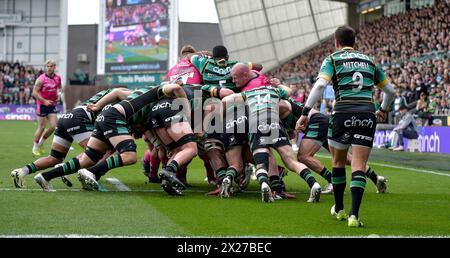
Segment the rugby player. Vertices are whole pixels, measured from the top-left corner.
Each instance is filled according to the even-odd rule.
[[[36,112],[38,125],[34,135],[34,142],[32,150],[33,157],[41,156],[45,151],[43,145],[46,139],[54,132],[57,122],[57,110],[56,106],[60,99],[60,95],[63,89],[60,76],[55,73],[56,63],[54,60],[47,60],[45,63],[45,72],[37,78],[33,89],[32,96],[36,99],[37,107]],[[46,123],[46,117],[49,123],[49,126],[45,131]]]
[[[256,167],[256,173],[257,179],[260,185],[263,202],[274,202],[273,194],[269,184],[269,178],[271,170],[269,170],[269,158],[271,148],[275,149],[280,155],[284,163],[288,169],[297,173],[307,182],[311,189],[310,197],[307,202],[317,202],[320,198],[320,186],[305,165],[294,159],[292,148],[289,142],[287,134],[279,119],[278,103],[280,99],[287,99],[288,93],[285,89],[268,86],[264,86],[228,96],[222,100],[228,107],[228,103],[233,104],[245,102],[248,107],[249,127],[248,139]]]
[[[354,49],[356,34],[355,30],[348,26],[340,26],[335,32],[335,46],[338,50],[325,58],[316,81],[300,117],[299,125],[297,129],[304,130],[308,122],[308,116],[313,106],[321,97],[326,86],[331,82],[334,88],[336,101],[329,128],[328,142],[332,156],[332,179],[335,203],[331,209],[331,213],[338,220],[348,219],[348,227],[362,227],[363,225],[359,217],[359,211],[366,184],[366,172],[367,161],[371,151],[377,122],[383,122],[386,118],[390,106],[394,98],[394,89],[383,73],[382,69],[375,64],[372,58]],[[352,199],[352,204],[349,216],[345,213],[343,200],[346,183],[346,175],[345,166],[347,159],[348,147],[352,146],[352,159],[351,166],[352,174],[350,187]],[[375,86],[381,89],[385,93],[379,110],[375,110],[372,95]]]
[[[89,110],[96,111],[100,110],[107,103],[112,99],[116,100],[124,99],[112,107],[101,112],[95,122],[95,128],[87,144],[86,151],[82,154],[80,158],[74,158],[67,162],[63,165],[43,174],[42,179],[36,182],[45,190],[49,188],[49,183],[45,178],[45,174],[54,177],[75,173],[80,170],[78,174],[80,182],[84,183],[93,190],[97,190],[100,188],[95,178],[114,168],[130,165],[136,163],[136,145],[132,136],[131,130],[141,126],[148,122],[148,118],[151,111],[151,104],[165,97],[176,97],[183,98],[187,97],[179,84],[169,84],[163,86],[151,88],[145,88],[132,92],[131,94],[124,92],[113,92],[104,97],[96,104],[88,106]],[[184,186],[173,174],[163,171],[162,176],[168,185],[176,184],[182,187]],[[94,166],[103,156],[108,149],[115,149],[117,153],[100,162]],[[81,170],[81,168],[90,168]]]
[[[114,90],[124,90],[122,89],[115,89],[111,88],[111,89],[101,91],[79,105],[70,111],[62,115],[58,120],[51,148],[50,155],[41,158],[21,168],[14,169],[11,173],[16,189],[24,187],[24,177],[27,175],[56,165],[64,160],[74,140],[84,149],[86,148],[88,140],[90,137],[94,128],[94,123],[97,113],[86,110],[88,104],[94,104],[97,102],[110,92]],[[66,185],[70,186],[73,184],[68,179],[61,177]],[[50,181],[51,177],[46,179]]]

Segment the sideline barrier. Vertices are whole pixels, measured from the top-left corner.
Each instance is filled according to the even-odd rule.
[[[4,104],[0,104],[0,120],[17,120],[32,121],[36,120],[36,105],[24,105]],[[57,105],[58,113],[58,114],[62,114],[63,112],[63,106],[61,105]]]
[[[437,153],[446,154],[450,154],[450,127],[446,126],[429,126],[425,127],[419,127],[419,136],[418,140],[420,144],[420,151],[423,152]],[[377,130],[375,134],[374,144],[374,148],[380,148],[384,147],[386,142],[390,142],[392,138],[392,130]],[[404,137],[404,150],[408,149],[409,140]]]

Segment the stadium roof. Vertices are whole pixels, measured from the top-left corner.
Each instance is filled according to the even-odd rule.
[[[336,27],[347,23],[347,4],[342,2],[321,0],[255,0],[251,1],[233,0],[215,0],[224,44],[228,48],[231,58],[235,60],[250,61],[263,64],[266,71],[278,66],[312,46],[332,35]]]

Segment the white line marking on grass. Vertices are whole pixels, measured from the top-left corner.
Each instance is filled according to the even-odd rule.
[[[131,191],[131,189],[129,188],[119,180],[117,178],[109,177],[111,178],[106,178],[106,181],[112,184],[120,191]]]
[[[430,170],[418,169],[400,166],[390,165],[381,163],[373,162],[369,162],[369,164],[371,164],[384,167],[388,167],[392,168],[403,169],[417,172],[421,173],[432,174],[437,175],[450,177],[450,174],[437,172],[435,171]],[[316,156],[323,158],[331,158],[331,156],[329,155],[324,155],[316,154]]]
[[[204,236],[173,236],[139,235],[98,235],[67,234],[55,235],[44,235],[30,234],[28,235],[0,235],[0,238],[193,238],[191,239],[200,238],[228,238],[232,239],[239,238],[359,238],[363,237],[370,238],[450,238],[449,234],[448,236],[436,235],[438,236],[430,235],[385,235],[377,235],[373,234],[365,236],[364,235],[356,236],[350,236],[346,235],[342,236],[336,235],[337,236],[331,235],[332,236],[322,235],[317,236],[315,235],[287,236],[264,236],[254,235],[232,236],[210,236],[212,235]]]
[[[30,191],[43,192],[43,190],[38,188],[0,188],[0,191]],[[133,190],[129,189],[128,192],[160,193],[165,191],[162,190],[154,189],[139,189]],[[63,188],[61,189],[54,189],[56,193],[57,192],[90,192],[80,189],[73,189]],[[191,193],[202,193],[206,194],[210,191],[204,190],[185,190],[182,192]],[[249,191],[245,191],[241,192],[244,194],[248,193],[255,194],[259,194],[262,192],[255,190],[247,190]],[[294,191],[289,191],[289,193],[296,194],[309,194],[309,190],[306,190],[302,192]],[[125,191],[119,190],[108,190],[105,192],[123,192]]]

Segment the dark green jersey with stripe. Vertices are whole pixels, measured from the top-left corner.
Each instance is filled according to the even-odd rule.
[[[250,117],[257,115],[258,113],[265,112],[270,113],[275,116],[279,116],[278,107],[278,102],[282,99],[288,99],[288,94],[285,90],[277,88],[270,86],[263,86],[252,90],[246,91],[240,93],[245,101],[249,109],[248,111]]]
[[[83,101],[80,105],[84,106],[90,104],[95,104],[99,101],[106,95],[112,91],[114,90],[114,88],[110,88],[106,90],[103,90],[99,92],[87,100]]]
[[[150,113],[154,102],[166,97],[162,91],[163,86],[147,86],[149,87],[142,88],[135,91],[131,94],[124,100],[118,103],[123,107],[125,111],[125,117],[129,125],[137,125],[146,122]]]
[[[336,104],[333,111],[340,112],[357,112],[372,113],[375,111],[372,97],[375,87],[381,88],[387,84],[387,80],[383,72],[380,67],[376,66],[372,58],[351,48],[347,47],[337,51],[325,58],[319,73],[318,78],[323,78],[332,82],[335,93]]]
[[[215,59],[209,58],[202,56],[195,56],[191,59],[192,63],[198,70],[202,74],[203,80],[205,85],[209,84],[212,85],[220,85],[218,86],[234,89],[237,87],[232,81],[231,72],[232,67],[239,61],[234,61],[224,60],[220,62],[216,61]]]

